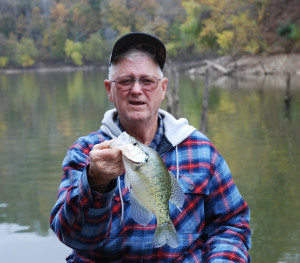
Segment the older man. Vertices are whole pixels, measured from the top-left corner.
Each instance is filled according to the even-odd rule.
[[[73,253],[67,258],[67,262],[250,262],[248,252],[250,245],[249,209],[234,183],[226,162],[207,138],[193,127],[184,119],[177,120],[168,113],[159,108],[165,96],[168,80],[163,77],[162,70],[165,62],[166,52],[164,44],[156,37],[145,33],[130,33],[120,38],[114,45],[110,60],[109,79],[104,81],[109,100],[114,103],[115,108],[106,112],[99,130],[79,139],[69,150],[63,162],[63,175],[58,194],[58,199],[52,211],[50,221],[52,228],[61,241],[73,249]],[[177,232],[180,246],[172,248],[167,245],[156,248],[152,242],[156,224],[155,216],[146,227],[138,224],[129,216],[131,207],[128,190],[124,182],[122,155],[120,151],[109,148],[112,139],[119,135],[124,131],[159,152],[167,166],[177,179],[185,194],[184,204],[182,210],[170,205],[170,215]],[[124,205],[124,219],[121,221],[122,207]]]

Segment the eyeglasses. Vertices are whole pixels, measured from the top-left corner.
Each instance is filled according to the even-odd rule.
[[[158,85],[158,81],[161,80],[154,76],[148,75],[144,75],[146,76],[142,76],[138,79],[133,78],[135,77],[129,76],[122,76],[117,78],[116,80],[110,82],[115,82],[116,88],[121,91],[126,91],[130,90],[133,86],[135,82],[138,82],[140,86],[143,90],[150,91],[154,90],[156,89]]]

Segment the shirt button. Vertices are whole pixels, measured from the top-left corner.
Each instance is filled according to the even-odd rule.
[[[188,188],[190,191],[194,190],[194,187],[191,185],[190,184]]]

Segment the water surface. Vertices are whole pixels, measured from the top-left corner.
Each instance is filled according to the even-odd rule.
[[[78,137],[98,129],[104,112],[112,107],[106,97],[103,81],[106,77],[106,73],[97,71],[78,71],[55,73],[31,73],[0,75],[0,247],[5,249],[1,257],[5,262],[34,262],[63,262],[70,250],[58,241],[49,229],[49,215],[56,199],[57,189],[62,176],[61,163],[68,148]],[[220,78],[210,83],[206,128],[205,132],[228,162],[235,181],[251,209],[251,226],[253,233],[251,253],[252,262],[294,262],[300,262],[300,135],[300,78],[292,76],[291,85],[287,90],[286,77],[281,76],[247,78]],[[200,127],[203,98],[204,82],[202,77],[191,78],[181,73],[180,78],[180,115],[187,118],[196,128]]]

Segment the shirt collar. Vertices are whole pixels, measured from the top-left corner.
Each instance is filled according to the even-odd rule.
[[[155,150],[157,149],[162,139],[164,132],[164,128],[162,118],[159,113],[158,116],[158,128],[156,134],[154,138],[150,144],[149,147],[153,148]],[[119,115],[117,118],[117,124],[121,131],[123,132],[125,131],[121,124],[119,120]]]

